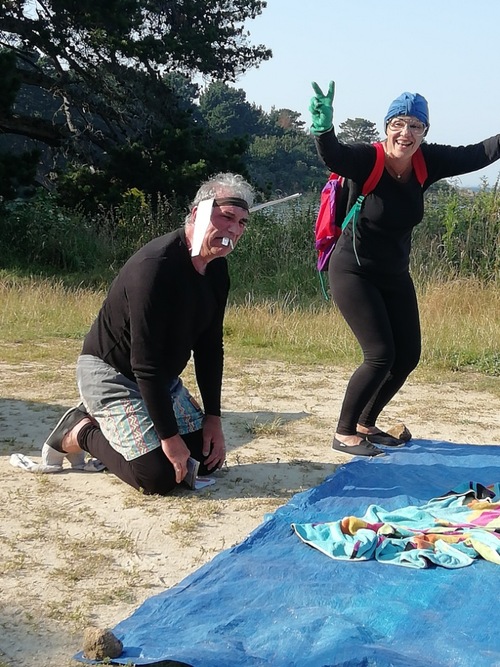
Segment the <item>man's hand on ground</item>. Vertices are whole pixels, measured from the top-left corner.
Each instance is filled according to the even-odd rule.
[[[181,436],[178,433],[177,435],[161,440],[162,449],[174,468],[177,484],[181,483],[187,473],[187,461],[190,456],[190,452]]]

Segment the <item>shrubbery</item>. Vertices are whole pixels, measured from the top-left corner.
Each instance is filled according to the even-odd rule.
[[[0,232],[4,248],[0,262],[3,268],[17,268],[22,271],[62,274],[77,274],[82,282],[108,281],[131,254],[150,239],[182,225],[187,210],[178,202],[160,196],[153,200],[135,188],[125,193],[121,205],[90,217],[77,210],[68,210],[58,205],[50,195],[43,193],[26,202],[16,201],[4,203],[0,210]],[[448,187],[438,187],[428,193],[425,220],[414,230],[412,272],[420,285],[437,280],[472,277],[485,281],[498,281],[500,277],[500,197],[497,184],[490,189],[485,182],[478,192]],[[308,194],[292,203],[266,209],[253,215],[242,240],[230,258],[234,299],[280,297],[289,302],[300,303],[323,298],[317,273],[313,231],[319,197]]]

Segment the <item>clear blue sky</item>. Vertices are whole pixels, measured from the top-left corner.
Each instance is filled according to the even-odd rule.
[[[384,130],[382,122],[390,102],[403,91],[420,92],[429,101],[431,126],[427,141],[455,145],[474,143],[500,132],[500,0],[269,0],[261,16],[247,23],[250,44],[263,44],[273,51],[273,58],[237,79],[235,87],[245,90],[248,102],[257,104],[267,112],[273,107],[290,109],[299,112],[308,127],[310,122],[308,107],[312,94],[311,81],[316,81],[326,91],[330,79],[336,82],[334,122],[337,126],[348,118],[362,117],[375,123],[380,133]],[[500,172],[499,161],[486,169],[460,178],[460,183],[465,186],[477,185],[481,176],[486,176],[491,186]]]

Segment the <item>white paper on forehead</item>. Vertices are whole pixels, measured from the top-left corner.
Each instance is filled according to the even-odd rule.
[[[198,204],[194,222],[194,229],[191,253],[192,257],[199,255],[205,234],[209,225],[214,202],[214,198],[203,200]]]

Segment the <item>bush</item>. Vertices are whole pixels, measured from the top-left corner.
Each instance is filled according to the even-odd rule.
[[[122,195],[123,203],[114,209],[92,216],[77,210],[69,210],[59,205],[53,196],[42,191],[29,201],[18,200],[5,203],[0,211],[0,233],[4,242],[4,251],[0,263],[5,268],[16,267],[44,272],[75,273],[94,279],[99,272],[104,280],[108,281],[129,256],[148,241],[183,224],[183,217],[169,201],[159,196],[154,203],[140,191],[133,189]]]
[[[497,181],[491,189],[485,180],[477,193],[467,189],[449,188],[438,188],[426,196],[426,211],[423,222],[414,230],[413,240],[412,267],[414,274],[425,280],[440,278],[474,277],[483,280],[498,280],[500,276],[500,198]]]
[[[28,202],[5,202],[0,212],[0,232],[4,241],[3,266],[40,267],[61,273],[74,272],[108,281],[133,252],[150,240],[182,225],[186,213],[178,201],[159,196],[155,200],[135,188],[124,193],[120,205],[92,216],[58,206],[50,194],[41,193]],[[264,209],[252,215],[243,239],[229,258],[233,300],[278,298],[281,302],[295,305],[325,302],[316,266],[316,253],[314,247],[314,226],[319,204],[319,196],[308,194],[290,203]],[[426,211],[423,222],[414,229],[411,262],[412,272],[419,286],[439,280],[473,277],[485,281],[498,281],[500,277],[500,202],[498,184],[489,189],[486,184],[476,193],[439,183],[426,194]]]
[[[1,260],[4,267],[15,264],[23,267],[35,266],[40,267],[50,267],[59,271],[80,271],[88,267],[93,267],[104,251],[96,234],[91,220],[75,211],[69,212],[57,205],[51,195],[42,191],[29,201],[16,200],[5,203],[0,218],[0,232],[4,241],[4,251]]]
[[[154,199],[135,187],[123,193],[121,205],[111,209],[100,217],[100,232],[105,234],[111,245],[112,257],[115,264],[121,265],[135,252],[146,243],[154,238],[167,233],[183,225],[184,217],[180,204],[172,198],[170,200],[163,196],[159,195]]]
[[[261,213],[252,214],[244,235],[235,250],[229,258],[233,299],[244,299],[249,294],[264,298],[281,295],[289,302],[309,301],[320,296],[318,272],[316,270],[316,254],[314,246],[314,223],[317,213],[315,209],[316,197],[305,196],[293,204],[284,204],[275,208],[264,209]]]

